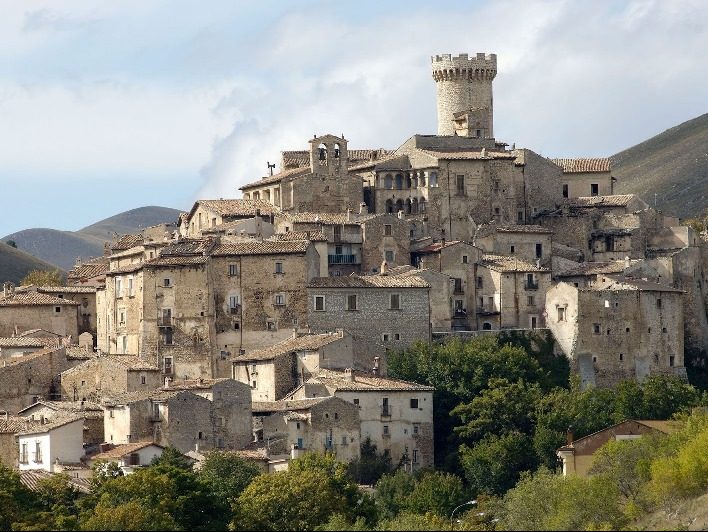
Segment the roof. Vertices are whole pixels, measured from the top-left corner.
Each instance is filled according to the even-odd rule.
[[[359,276],[355,275],[334,277],[320,277],[314,278],[308,283],[308,288],[429,288],[429,284],[421,278],[413,276],[385,275],[376,274],[378,275]]]
[[[438,159],[455,160],[481,160],[504,159],[512,160],[517,157],[511,152],[504,151],[502,152],[483,149],[477,150],[445,150],[423,149],[421,151]]]
[[[357,225],[372,219],[383,215],[382,213],[378,214],[361,214],[351,213],[348,215],[345,213],[329,213],[307,212],[301,212],[297,213],[288,213],[283,216],[294,223],[317,223],[325,225]]]
[[[103,417],[103,410],[99,404],[87,401],[56,401],[40,400],[29,406],[28,406],[18,412],[21,413],[28,411],[40,405],[58,412],[71,413],[80,413],[84,416],[93,418],[98,417]]]
[[[142,265],[146,268],[166,267],[187,266],[196,266],[205,265],[209,258],[205,256],[160,256],[156,258],[147,261]]]
[[[55,346],[60,344],[61,342],[60,338],[37,337],[23,337],[0,337],[0,347],[36,347]]]
[[[68,273],[68,279],[89,279],[103,275],[109,268],[110,258],[102,256],[73,267]]]
[[[216,241],[212,236],[207,238],[197,238],[191,239],[183,238],[177,241],[171,243],[165,247],[160,252],[160,258],[164,258],[170,256],[198,255],[203,256],[211,250]]]
[[[282,241],[305,240],[316,242],[328,241],[326,235],[321,231],[290,231],[286,233],[278,233],[271,236],[269,240]]]
[[[149,400],[164,401],[186,391],[172,388],[168,389],[160,388],[162,389],[150,390],[143,390],[132,392],[127,392],[112,394],[104,394],[102,404],[107,405],[125,405],[145,400]]]
[[[0,433],[11,433],[15,434],[25,429],[30,421],[26,418],[21,416],[14,416],[8,415],[7,418],[3,415],[0,415]]]
[[[212,379],[204,378],[188,380],[175,381],[170,384],[169,389],[172,390],[207,390],[212,388],[216,384],[228,381],[232,381],[233,379],[223,377],[221,378],[216,378]]]
[[[564,173],[581,173],[604,172],[611,172],[610,158],[553,158],[555,159],[550,159],[553,163],[561,167]]]
[[[322,370],[318,376],[310,378],[307,383],[320,383],[328,387],[340,391],[435,391],[432,386],[423,385],[412,382],[372,375],[373,374],[354,371],[352,372],[353,380],[350,380],[345,372],[341,371],[327,370]]]
[[[95,455],[91,457],[91,460],[116,460],[150,446],[155,446],[163,450],[165,447],[151,441],[142,441],[131,443],[118,445],[107,451]]]
[[[501,225],[496,227],[497,232],[520,233],[538,233],[551,234],[554,232],[549,229],[539,225],[519,225],[513,224],[511,225]]]
[[[627,194],[623,195],[596,196],[586,197],[581,197],[570,199],[568,202],[570,206],[580,208],[605,207],[625,207],[635,198],[635,194]]]
[[[0,306],[38,306],[47,305],[51,306],[60,305],[67,305],[78,306],[80,303],[51,295],[33,291],[21,292],[15,291],[14,293],[7,296],[0,296]]]
[[[18,472],[19,474],[21,483],[30,490],[34,491],[38,490],[41,481],[52,478],[58,473],[51,473],[47,471],[39,469],[35,470],[23,470]],[[86,494],[90,493],[91,489],[89,481],[86,479],[70,477],[67,481],[70,485],[79,491]]]
[[[625,261],[613,261],[611,262],[587,262],[579,264],[574,268],[563,271],[556,274],[559,277],[586,276],[601,274],[621,273],[624,272],[625,266]]]
[[[679,422],[670,420],[645,420],[625,419],[625,420],[575,440],[571,444],[562,446],[557,450],[570,450],[574,448],[577,443],[595,436],[604,432],[608,431],[628,422],[634,422],[645,426],[665,434],[669,434],[677,431],[680,427]]]
[[[379,159],[391,153],[390,151],[383,149],[348,149],[347,154],[349,165],[359,164],[366,161],[376,162]],[[286,167],[309,167],[310,163],[310,152],[307,150],[294,150],[292,151],[285,151],[281,152],[283,165]]]
[[[59,294],[68,293],[96,293],[96,286],[87,286],[75,285],[73,286],[43,286],[37,287],[37,290],[44,293],[61,293]]]
[[[66,346],[66,355],[68,360],[75,359],[88,359],[94,356],[92,349],[91,350],[87,347],[83,346],[72,345],[74,346]]]
[[[435,253],[440,251],[441,249],[449,247],[456,244],[460,243],[462,241],[447,241],[443,242],[435,242],[427,246],[415,250],[415,253]]]
[[[251,442],[243,449],[232,452],[237,455],[248,460],[260,460],[269,461],[269,452],[265,442],[261,441],[257,442]]]
[[[645,279],[634,279],[615,275],[607,277],[607,282],[593,285],[590,289],[619,291],[622,290],[635,291],[637,290],[644,291],[671,292],[676,293],[683,293],[683,291],[672,287],[668,285],[649,281]]]
[[[261,214],[272,214],[278,211],[277,207],[267,201],[261,200],[229,199],[215,199],[213,200],[197,200],[189,214],[191,217],[198,206],[202,206],[213,211],[222,216],[234,216],[251,217],[255,216],[258,211]]]
[[[316,405],[332,398],[333,397],[328,396],[323,397],[295,400],[287,400],[260,402],[256,401],[252,403],[252,409],[253,413],[277,412],[283,412],[303,410],[307,410]]]
[[[159,370],[158,367],[136,356],[122,355],[103,355],[97,358],[98,361],[105,360],[118,363],[126,368],[130,371],[144,371]]]
[[[496,271],[505,272],[513,272],[517,271],[526,272],[550,272],[550,269],[539,266],[520,258],[510,256],[491,254],[484,254],[480,263],[480,265]]]
[[[250,241],[245,241],[228,243],[224,242],[216,246],[212,253],[213,256],[246,255],[270,255],[300,253],[305,253],[310,244],[308,241],[297,240],[293,241],[279,241],[265,240],[263,241],[254,240]]]
[[[19,435],[29,435],[49,432],[49,431],[57,429],[75,422],[84,420],[84,415],[71,415],[65,417],[63,416],[53,421],[46,423],[31,423],[24,429],[18,432]]]
[[[120,236],[116,242],[112,243],[110,247],[112,251],[118,251],[127,250],[131,248],[143,244],[143,238],[142,234],[126,234]]]
[[[325,334],[310,334],[288,339],[263,349],[257,350],[245,355],[236,357],[233,362],[251,361],[260,360],[270,360],[275,358],[292,352],[305,351],[314,351],[324,346],[342,339],[344,337],[338,333],[327,333]]]
[[[12,357],[3,361],[4,366],[0,367],[0,372],[2,369],[2,367],[8,366],[12,366],[22,364],[33,361],[44,356],[61,350],[66,348],[59,346],[53,345],[45,347],[40,350],[24,355],[20,357]]]
[[[39,328],[34,328],[36,329],[31,329],[21,332],[18,336],[22,337],[47,338],[60,338],[63,336],[48,330]],[[32,336],[38,333],[45,333],[38,336]]]
[[[266,185],[279,183],[282,179],[289,177],[293,178],[303,176],[311,173],[308,159],[308,165],[305,167],[301,167],[285,170],[271,176],[267,176],[253,182],[248,183],[240,187],[240,190],[244,190],[250,188],[255,188]]]

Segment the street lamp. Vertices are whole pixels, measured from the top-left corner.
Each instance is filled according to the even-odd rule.
[[[477,500],[475,499],[461,504],[455,508],[453,510],[450,517],[451,526],[451,530],[454,530],[454,515],[456,511],[460,508],[464,506],[471,505],[475,505],[477,504]]]

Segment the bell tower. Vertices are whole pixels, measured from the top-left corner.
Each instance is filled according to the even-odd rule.
[[[315,136],[310,142],[310,165],[312,173],[316,175],[327,176],[339,176],[347,174],[348,159],[347,144],[347,140],[342,136],[342,138],[327,134],[319,137]]]

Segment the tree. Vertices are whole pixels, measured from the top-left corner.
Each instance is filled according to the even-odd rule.
[[[26,285],[45,286],[62,286],[64,282],[63,276],[59,270],[48,271],[38,270],[32,270],[21,280],[20,284],[24,286]]]
[[[359,484],[374,485],[381,477],[381,476],[390,472],[392,467],[390,454],[386,453],[378,454],[377,447],[368,436],[361,444],[360,457],[350,462],[347,467],[349,475]]]
[[[411,512],[419,514],[433,514],[443,518],[448,517],[454,508],[469,498],[463,486],[462,481],[458,476],[447,473],[430,471],[422,474],[415,483],[414,490],[405,498],[405,507]]]
[[[151,465],[154,466],[180,469],[186,471],[192,471],[193,469],[192,461],[174,446],[168,446],[163,451],[161,455],[154,458]]]
[[[403,470],[399,470],[394,473],[383,475],[376,484],[375,499],[381,516],[385,518],[392,518],[399,514],[406,506],[406,499],[410,493],[414,490],[416,482],[412,476]]]
[[[152,507],[145,507],[139,500],[130,500],[116,507],[107,500],[102,499],[95,508],[92,513],[82,524],[82,530],[125,531],[175,531],[180,529],[174,519],[163,509]]]
[[[18,474],[1,463],[0,464],[0,530],[10,530],[13,524],[23,521],[31,517],[33,513],[40,507],[35,493],[31,491],[22,484]]]
[[[261,474],[260,468],[253,463],[245,460],[232,452],[214,450],[206,453],[206,458],[199,472],[199,477],[206,483],[217,500],[222,500],[232,502],[238,497],[254,478]]]
[[[514,485],[523,471],[532,470],[536,465],[530,437],[517,432],[511,432],[501,436],[490,434],[470,448],[466,445],[461,446],[460,453],[462,466],[466,479],[473,494],[501,495]]]
[[[387,520],[380,523],[377,529],[384,531],[435,531],[446,530],[450,528],[450,523],[449,519],[445,519],[432,514],[423,515],[411,513],[403,513],[391,519]]]
[[[13,240],[9,240],[5,242],[7,243],[6,244],[10,246],[10,247],[17,248],[17,245],[15,241]]]

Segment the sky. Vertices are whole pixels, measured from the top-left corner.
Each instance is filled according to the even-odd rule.
[[[344,134],[351,148],[396,148],[412,135],[436,133],[435,85],[430,71],[430,55],[486,52],[498,54],[498,74],[494,82],[494,129],[497,139],[552,157],[609,156],[684,121],[708,112],[708,2],[703,0],[551,1],[429,1],[402,0],[353,2],[194,0],[0,0],[0,236],[33,226],[73,231],[119,212],[150,204],[188,210],[197,198],[240,198],[238,187],[267,174],[267,162],[279,163],[281,150],[306,149],[313,134]]]

